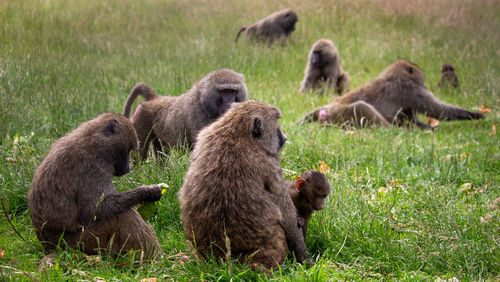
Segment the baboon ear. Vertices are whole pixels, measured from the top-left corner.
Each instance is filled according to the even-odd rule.
[[[258,138],[262,136],[263,132],[262,126],[262,122],[260,118],[256,117],[255,119],[254,117],[252,128],[252,135],[254,138]]]
[[[110,122],[106,125],[104,132],[105,136],[107,136],[111,135],[115,133],[115,129],[117,121],[115,120],[114,120]]]
[[[296,186],[297,193],[298,192],[300,192],[303,187],[303,186],[305,182],[305,180],[303,178],[299,177],[297,177]]]

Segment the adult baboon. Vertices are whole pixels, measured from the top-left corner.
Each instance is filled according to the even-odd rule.
[[[323,173],[316,171],[307,171],[302,173],[300,177],[298,177],[296,181],[287,181],[286,184],[288,191],[296,209],[298,218],[299,225],[302,229],[303,236],[305,242],[308,223],[314,210],[322,210],[324,206],[324,201],[331,191],[327,178]]]
[[[286,9],[276,12],[265,18],[247,27],[243,26],[238,32],[235,41],[236,43],[241,33],[245,32],[245,37],[254,39],[258,41],[262,41],[272,43],[283,38],[283,37],[288,38],[295,29],[295,25],[298,20],[297,13],[290,9]]]
[[[442,87],[446,85],[450,85],[456,88],[459,86],[458,78],[455,71],[455,67],[451,64],[443,64],[442,67],[442,76],[438,84],[438,87]]]
[[[331,40],[325,39],[319,39],[312,47],[309,53],[304,78],[301,84],[300,92],[305,92],[320,87],[324,83],[328,87],[334,87],[336,92],[340,95],[346,90],[348,89],[350,77],[346,72],[344,72],[341,66],[339,53],[335,45]]]
[[[150,142],[153,141],[155,151],[161,149],[162,145],[167,149],[177,145],[187,145],[191,147],[200,129],[212,122],[224,113],[232,103],[247,100],[247,89],[243,75],[229,69],[222,69],[210,73],[197,82],[189,91],[177,97],[159,96],[150,87],[143,83],[137,84],[132,90],[124,106],[123,115],[129,117],[132,104],[139,94],[146,99],[137,108],[133,116],[132,121],[138,135],[140,146],[140,152],[142,159],[146,159]]]
[[[161,187],[157,185],[142,186],[130,191],[117,192],[112,182],[112,177],[124,175],[130,171],[129,160],[129,152],[137,147],[137,137],[131,122],[120,114],[104,113],[89,121],[80,124],[77,129],[55,142],[41,164],[36,170],[28,196],[29,211],[36,234],[48,254],[55,249],[62,237],[66,243],[59,244],[64,249],[66,245],[83,250],[86,254],[98,254],[99,249],[107,249],[112,257],[130,250],[144,251],[149,256],[161,253],[159,242],[153,229],[132,207],[146,201],[158,201],[161,197]]]
[[[307,252],[303,237],[298,227],[295,209],[285,186],[278,158],[278,153],[286,140],[278,124],[278,119],[281,115],[280,111],[272,106],[257,101],[249,101],[233,106],[229,112],[201,131],[191,156],[191,164],[185,177],[184,184],[179,192],[179,197],[184,233],[187,240],[203,258],[213,254],[216,258],[227,257],[237,258],[242,262],[258,268],[262,266],[267,269],[282,263],[288,248],[294,252],[298,263],[307,260]]]
[[[418,67],[404,60],[398,60],[385,69],[376,79],[364,86],[335,99],[329,104],[319,108],[307,114],[301,121],[315,121],[341,124],[345,123],[357,125],[363,125],[371,123],[384,126],[397,125],[402,125],[408,122],[423,128],[431,127],[417,119],[417,113],[422,113],[430,117],[442,120],[459,120],[482,119],[484,115],[478,112],[471,112],[456,106],[442,102],[432,93],[426,89],[424,83],[425,75]]]

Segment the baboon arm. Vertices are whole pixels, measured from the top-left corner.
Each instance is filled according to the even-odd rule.
[[[100,221],[107,220],[112,217],[114,217],[128,210],[134,206],[147,201],[158,201],[161,197],[161,187],[158,185],[152,185],[148,186],[141,186],[133,190],[124,192],[118,192],[114,191],[107,194],[102,194],[103,196],[95,201],[85,197],[80,197],[79,201],[81,206],[86,206],[87,210],[82,210],[82,222],[84,225],[92,223],[94,221]],[[89,204],[90,203],[95,203],[95,205]]]
[[[417,95],[411,95],[417,98],[415,99],[408,99],[410,104],[408,106],[414,109],[418,112],[425,114],[428,116],[441,120],[461,120],[480,119],[484,119],[484,114],[476,112],[471,112],[457,106],[445,103],[436,98],[433,93],[423,88],[418,90]]]
[[[300,119],[298,123],[301,124],[303,124],[309,122],[314,122],[318,120],[318,114],[321,109],[316,109],[308,113],[303,117]]]

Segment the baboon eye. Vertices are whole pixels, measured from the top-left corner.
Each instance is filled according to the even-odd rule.
[[[412,67],[408,67],[407,70],[411,75],[413,72],[413,68]]]

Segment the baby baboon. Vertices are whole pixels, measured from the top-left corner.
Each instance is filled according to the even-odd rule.
[[[112,182],[112,177],[124,175],[130,171],[129,160],[129,152],[133,149],[137,149],[137,137],[131,122],[120,114],[104,113],[89,121],[80,124],[77,129],[55,142],[34,175],[28,197],[29,211],[36,234],[48,254],[53,251],[62,237],[69,247],[81,249],[88,254],[98,254],[99,249],[108,249],[111,257],[132,250],[144,251],[149,256],[161,253],[159,242],[153,229],[132,207],[146,201],[158,201],[161,197],[161,187],[157,185],[142,186],[130,191],[117,192]],[[59,245],[64,248],[65,243]]]
[[[301,174],[295,182],[291,181],[287,181],[286,184],[288,191],[297,211],[298,221],[303,233],[304,241],[306,240],[306,236],[308,223],[314,210],[322,210],[324,206],[324,201],[331,191],[327,178],[323,173],[316,171],[306,171]]]
[[[297,218],[292,201],[285,186],[278,157],[278,153],[286,140],[278,124],[278,119],[281,115],[280,111],[272,106],[257,101],[248,101],[234,106],[229,112],[201,131],[191,156],[191,163],[179,194],[181,214],[186,239],[202,257],[208,257],[211,253],[218,258],[231,256],[254,267],[268,269],[282,263],[288,248],[294,252],[298,262],[302,263],[308,258],[305,244],[297,224]]]
[[[332,41],[327,39],[319,39],[312,47],[308,56],[308,60],[305,71],[304,79],[301,83],[300,92],[303,92],[320,87],[322,82],[326,84],[327,87],[334,87],[336,92],[340,95],[346,90],[348,89],[350,77],[346,72],[344,72],[340,64],[340,58],[338,50]]]
[[[458,78],[455,71],[455,67],[451,64],[443,64],[442,67],[442,76],[438,84],[438,87],[442,87],[446,85],[450,85],[456,88],[459,86]]]
[[[404,60],[398,60],[385,69],[376,79],[364,86],[335,99],[329,104],[307,114],[301,121],[315,121],[341,124],[345,123],[357,125],[363,125],[371,123],[384,126],[397,125],[402,125],[408,122],[423,128],[431,127],[417,119],[417,112],[441,120],[459,120],[482,119],[484,115],[478,112],[471,112],[456,106],[442,102],[432,93],[426,89],[424,83],[425,75],[418,67]]]
[[[243,75],[229,69],[222,69],[210,73],[200,80],[187,92],[177,97],[159,96],[147,84],[139,83],[133,88],[124,106],[123,115],[129,117],[132,104],[138,95],[142,95],[146,100],[137,107],[132,119],[135,128],[139,139],[141,158],[146,160],[150,142],[153,141],[155,152],[162,148],[162,144],[166,148],[185,144],[191,147],[194,143],[199,130],[215,120],[225,112],[233,102],[241,102],[247,100],[247,89]]]
[[[242,31],[243,33],[244,31],[247,38],[252,38],[256,40],[265,42],[272,43],[283,38],[283,37],[288,38],[295,29],[295,25],[298,20],[298,16],[297,13],[290,9],[285,9],[280,11],[276,12],[265,18],[247,27],[241,27],[237,34],[235,41],[236,43]]]

